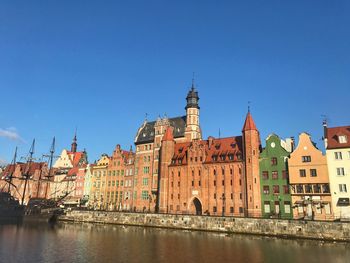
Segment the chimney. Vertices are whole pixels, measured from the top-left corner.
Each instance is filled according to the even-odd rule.
[[[291,138],[291,152],[293,152],[295,147],[295,139],[293,135]]]
[[[324,133],[323,138],[325,146],[326,150],[327,149],[328,143],[328,138],[327,129],[328,131],[327,124],[327,120],[323,120],[323,131]]]
[[[210,149],[213,143],[214,138],[211,136],[208,137],[208,141],[209,149]]]

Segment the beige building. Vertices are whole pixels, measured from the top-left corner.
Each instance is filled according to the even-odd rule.
[[[326,123],[324,123],[324,139],[327,159],[331,193],[332,195],[332,201],[335,219],[350,220],[350,146],[350,126],[334,127],[328,128]]]
[[[109,156],[106,154],[102,154],[100,158],[97,162],[92,168],[91,188],[89,197],[89,201],[90,207],[91,207],[95,209],[107,209],[107,207],[105,201],[106,192],[107,172],[108,167],[110,160]]]
[[[312,220],[329,220],[333,219],[332,210],[332,203],[329,182],[327,163],[327,159],[311,140],[310,134],[302,133],[299,136],[299,143],[295,150],[291,153],[288,165],[289,165],[289,175],[293,208],[293,218],[298,219],[302,218]]]

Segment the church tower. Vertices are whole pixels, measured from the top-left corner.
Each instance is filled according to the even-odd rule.
[[[72,144],[71,145],[71,152],[74,153],[77,151],[77,140],[76,131],[75,133]]]
[[[244,176],[245,184],[244,182],[245,190],[245,216],[252,217],[261,217],[261,204],[259,172],[259,156],[261,145],[260,136],[250,112],[249,108],[242,131],[243,137],[243,148],[244,154],[245,172]]]
[[[199,99],[198,93],[195,88],[194,81],[192,81],[192,86],[186,98],[187,104],[185,108],[186,110],[186,123],[185,136],[187,140],[191,141],[194,139],[200,139],[202,138],[201,131],[199,123],[199,110],[200,108],[198,103]]]

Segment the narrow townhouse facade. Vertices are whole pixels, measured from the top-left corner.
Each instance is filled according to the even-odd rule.
[[[328,172],[327,161],[326,157],[315,145],[312,141],[310,135],[306,133],[300,133],[298,145],[291,154],[288,163],[290,185],[293,208],[293,218],[296,219],[319,220],[333,220],[333,211]]]
[[[332,204],[335,219],[346,220],[350,220],[350,149],[350,126],[328,127],[326,122],[323,123],[324,129],[324,139],[327,159],[331,193],[332,195]]]
[[[290,153],[292,150],[292,142],[290,138],[285,141],[281,139],[275,134],[270,134],[266,140],[266,145],[260,155],[260,171],[261,193],[262,217],[267,218],[275,218],[292,219],[293,215],[292,210],[292,202],[290,192],[288,169],[288,160]]]
[[[89,198],[89,204],[91,204],[91,208],[96,209],[107,209],[106,204],[105,197],[106,199],[106,189],[107,177],[108,167],[110,160],[109,156],[106,154],[102,154],[100,158],[92,168],[91,189],[91,190]]]
[[[131,148],[130,151],[122,150],[118,143],[110,159],[108,167],[108,174],[106,184],[105,204],[104,205],[108,210],[129,211],[132,209],[132,188],[133,182],[132,176],[134,162],[132,161],[133,157],[133,153]]]

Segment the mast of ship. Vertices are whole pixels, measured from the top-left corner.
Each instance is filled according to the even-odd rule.
[[[31,165],[33,161],[34,148],[35,144],[35,140],[34,138],[31,147],[29,151],[29,156],[27,160],[26,168],[24,172],[25,172],[23,176],[24,176],[25,183],[23,192],[21,204],[23,205],[24,204],[25,194],[27,186],[28,181],[30,177],[30,171]]]
[[[16,165],[17,152],[17,148],[16,146],[13,160],[11,164],[13,164],[13,170],[10,174],[9,176],[8,187],[8,193],[10,193],[10,189],[12,184],[13,177],[14,171],[15,173]]]
[[[53,137],[52,145],[51,146],[50,151],[50,155],[49,155],[45,157],[49,157],[49,169],[47,177],[47,181],[45,193],[45,199],[47,199],[48,188],[50,181],[51,178],[53,177],[52,172],[52,165],[54,156],[55,148],[55,137]]]

